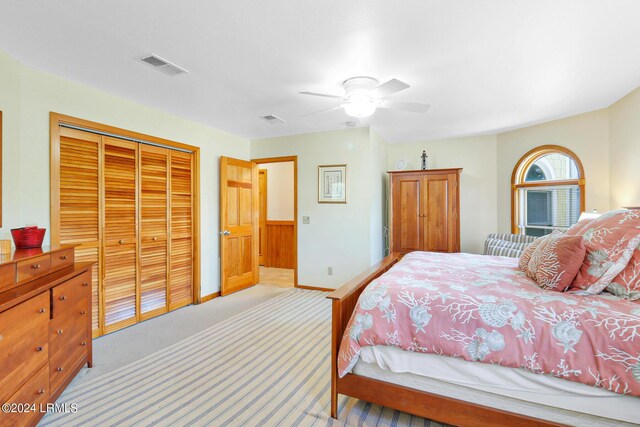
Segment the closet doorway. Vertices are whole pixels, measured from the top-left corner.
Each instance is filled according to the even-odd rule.
[[[94,262],[92,285],[92,323],[93,337],[100,336],[199,301],[200,297],[199,148],[63,115],[51,113],[50,120],[51,143],[51,245],[75,244],[75,260]]]
[[[298,287],[297,231],[297,156],[255,159],[251,160],[259,166],[259,250],[260,278],[259,283],[283,287]]]

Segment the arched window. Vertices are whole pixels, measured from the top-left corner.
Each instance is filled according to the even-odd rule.
[[[575,223],[585,208],[585,180],[583,167],[577,156],[569,150],[563,147],[551,145],[546,145],[534,149],[525,154],[516,165],[512,175],[512,233],[539,236],[551,233],[553,229],[565,230]]]

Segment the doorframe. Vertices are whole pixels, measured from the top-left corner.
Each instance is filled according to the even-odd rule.
[[[273,157],[252,159],[251,161],[257,164],[257,165],[269,163],[278,163],[293,162],[294,194],[294,246],[293,250],[294,256],[294,287],[300,287],[298,284],[298,175],[297,164],[298,156],[282,156],[280,157]]]
[[[201,243],[200,210],[200,151],[199,147],[157,137],[87,120],[50,111],[50,211],[51,245],[60,244],[60,216],[59,212],[60,200],[59,188],[60,184],[60,126],[66,124],[78,126],[137,140],[142,140],[168,147],[192,152],[192,183],[193,187],[192,210],[192,296],[194,305],[204,302],[201,296]]]

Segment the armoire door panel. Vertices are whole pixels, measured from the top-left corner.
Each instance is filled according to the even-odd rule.
[[[398,251],[405,252],[420,249],[421,213],[420,205],[422,182],[419,176],[396,179],[394,191],[394,211],[396,214],[394,217],[394,245]]]
[[[449,229],[450,214],[449,197],[449,181],[447,175],[442,176],[429,176],[426,182],[426,191],[427,195],[423,209],[426,211],[426,225],[424,231],[424,240],[425,238],[424,250],[429,251],[448,252],[450,247],[449,242],[449,238],[450,234]]]
[[[191,167],[192,157],[189,153],[172,152],[170,157],[171,217],[170,234],[171,238],[170,269],[170,310],[193,303],[193,267],[192,217],[193,201]]]

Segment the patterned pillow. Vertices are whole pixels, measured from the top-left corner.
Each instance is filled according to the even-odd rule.
[[[565,233],[567,235],[580,235],[581,230],[594,220],[593,218],[588,218],[579,221],[571,226],[570,227]]]
[[[533,253],[530,258],[529,262],[526,269],[524,271],[528,277],[535,280],[536,275],[540,261],[539,262],[539,258],[544,248],[552,237],[558,235],[563,234],[555,229],[552,233],[539,238],[539,242]]]
[[[535,274],[535,279],[539,286],[544,289],[562,292],[569,288],[582,265],[585,257],[586,249],[581,236],[568,236],[561,234],[551,234],[549,238],[541,245],[539,245],[532,256],[532,259],[536,265]]]
[[[531,243],[527,245],[519,259],[519,268],[528,275],[528,265],[531,258],[536,249],[540,243],[545,240],[542,238],[538,238]]]
[[[600,293],[626,268],[634,252],[640,244],[640,211],[619,210],[606,213],[593,220],[580,230],[578,234],[583,238],[587,255],[572,285],[572,289],[580,289],[592,294]]]
[[[624,270],[617,276],[613,280],[607,287],[606,290],[617,296],[631,300],[636,300],[640,299],[640,246],[633,253],[631,259]]]

